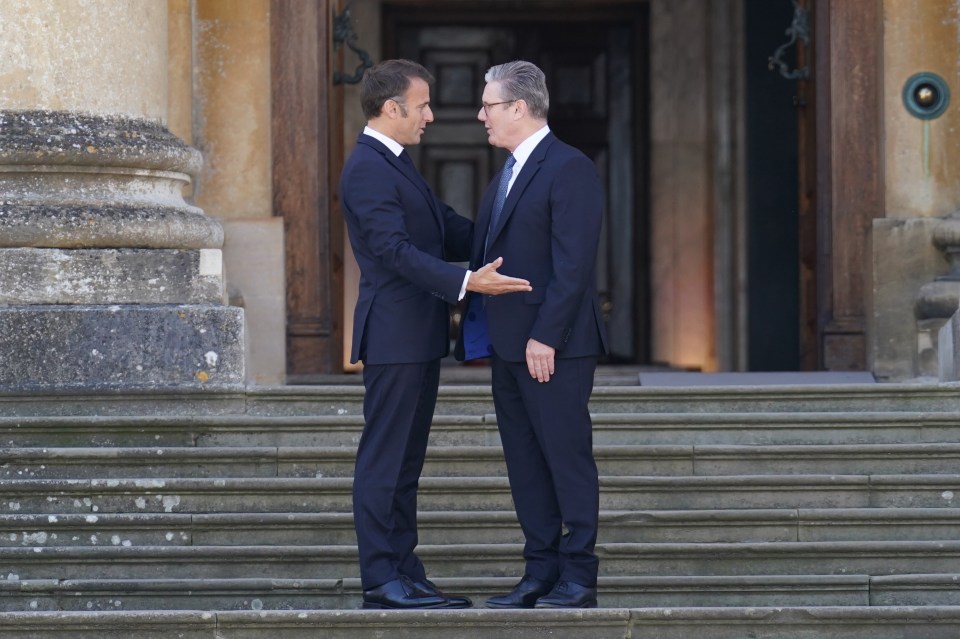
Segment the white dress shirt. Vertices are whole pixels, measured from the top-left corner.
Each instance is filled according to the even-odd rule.
[[[535,148],[550,132],[549,125],[544,125],[543,127],[531,135],[518,145],[512,154],[515,160],[512,176],[508,184],[507,192],[508,194],[523,166]]]

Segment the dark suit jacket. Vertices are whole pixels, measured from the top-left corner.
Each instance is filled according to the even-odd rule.
[[[436,197],[413,166],[394,155],[385,145],[368,135],[360,134],[357,145],[345,165],[340,179],[340,198],[351,244],[361,272],[358,301],[355,310],[351,362],[362,360],[367,364],[417,363],[444,357],[449,351],[449,304],[457,303],[466,269],[446,262],[468,260],[473,225]]]
[[[490,230],[485,262],[503,256],[504,263],[499,272],[529,280],[533,291],[487,297],[485,306],[490,340],[497,355],[507,361],[524,362],[527,340],[532,338],[555,348],[559,358],[594,356],[606,353],[606,334],[600,311],[596,285],[596,260],[602,220],[603,194],[595,164],[580,151],[562,142],[550,132],[536,147],[521,169],[509,193],[496,228]],[[471,256],[471,269],[479,268],[484,261],[484,241],[499,178],[499,172],[485,191],[479,207]],[[457,357],[463,357],[462,338],[457,345]]]

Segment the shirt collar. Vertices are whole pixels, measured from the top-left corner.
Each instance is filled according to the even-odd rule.
[[[365,126],[363,133],[372,137],[383,143],[386,147],[398,157],[403,152],[404,147],[391,138],[383,134],[368,126]]]
[[[518,174],[520,169],[529,157],[538,144],[550,133],[549,125],[544,125],[543,127],[531,135],[518,145],[512,154],[514,156],[516,163],[514,167],[514,175]]]

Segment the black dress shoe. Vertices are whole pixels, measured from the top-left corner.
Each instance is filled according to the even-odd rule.
[[[533,608],[539,598],[551,592],[554,583],[538,579],[530,575],[525,575],[512,591],[504,595],[496,596],[487,599],[484,605],[488,608]]]
[[[582,586],[572,582],[559,581],[551,591],[537,600],[535,606],[537,608],[597,608],[597,589]]]
[[[428,579],[413,582],[415,589],[421,594],[426,595],[439,596],[447,601],[446,608],[468,608],[472,606],[472,601],[468,597],[456,595],[449,595],[438,588],[433,582]]]
[[[447,607],[448,601],[442,597],[428,594],[418,591],[411,580],[405,576],[401,577],[369,590],[364,591],[362,608],[367,609],[422,609]]]

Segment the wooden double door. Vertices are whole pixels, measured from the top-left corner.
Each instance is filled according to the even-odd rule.
[[[550,92],[549,125],[559,138],[577,147],[593,159],[606,186],[605,220],[598,261],[598,289],[611,340],[611,362],[644,362],[648,355],[648,294],[645,193],[646,184],[645,95],[646,11],[641,5],[614,11],[585,7],[583,11],[565,11],[563,21],[544,25],[542,12],[477,13],[466,11],[425,11],[388,5],[384,9],[384,57],[403,57],[422,62],[438,79],[431,99],[436,121],[430,125],[418,146],[409,150],[440,198],[471,219],[484,189],[505,159],[506,151],[489,146],[483,125],[477,119],[486,70],[493,65],[517,59],[531,60],[544,70]]]
[[[882,40],[882,4],[874,0],[801,0],[811,12],[811,44],[801,48],[797,66],[809,66],[810,79],[800,83],[795,103],[779,109],[801,108],[799,131],[779,127],[772,136],[756,129],[756,118],[766,119],[774,106],[763,88],[767,57],[782,41],[783,27],[790,23],[790,4],[781,2],[784,14],[767,19],[757,14],[767,3],[715,0],[708,10],[698,3],[662,3],[653,26],[648,16],[649,3],[638,0],[545,0],[485,2],[474,12],[470,3],[385,0],[378,7],[383,40],[380,58],[403,55],[425,62],[440,80],[434,95],[437,117],[418,151],[421,168],[443,197],[465,214],[472,215],[480,193],[504,157],[488,145],[476,117],[487,67],[516,58],[530,59],[546,70],[552,95],[550,123],[559,136],[590,154],[604,178],[608,197],[599,279],[613,339],[613,361],[649,363],[651,338],[650,177],[650,105],[649,50],[656,47],[660,61],[683,63],[689,43],[667,38],[688,29],[692,41],[707,37],[711,56],[756,75],[724,85],[711,73],[712,91],[733,96],[726,104],[732,108],[742,94],[755,95],[742,118],[734,111],[729,136],[716,135],[709,156],[719,144],[768,139],[774,145],[795,134],[799,140],[797,236],[799,278],[770,277],[769,259],[745,260],[745,271],[732,278],[729,299],[764,298],[756,286],[758,271],[777,289],[799,286],[799,340],[788,335],[776,342],[800,345],[800,370],[863,368],[866,358],[866,321],[870,308],[865,289],[866,233],[874,217],[883,215],[882,144]],[[331,82],[333,70],[345,68],[344,49],[331,43],[331,14],[343,12],[344,0],[271,0],[272,129],[274,213],[285,220],[287,265],[288,367],[291,376],[341,371],[345,330],[343,228],[337,207],[336,184],[343,158],[344,88]],[[731,172],[730,189],[748,192],[751,181],[765,180],[771,161],[739,177]],[[742,195],[746,229],[769,217],[751,196]],[[761,347],[750,319],[736,317],[735,336]],[[672,78],[673,69],[658,69],[658,82],[678,87],[687,78]],[[727,364],[730,370],[757,368],[752,361]],[[656,112],[673,108],[665,99],[661,90]],[[715,124],[730,108],[710,115]],[[768,313],[755,315],[769,325]]]

